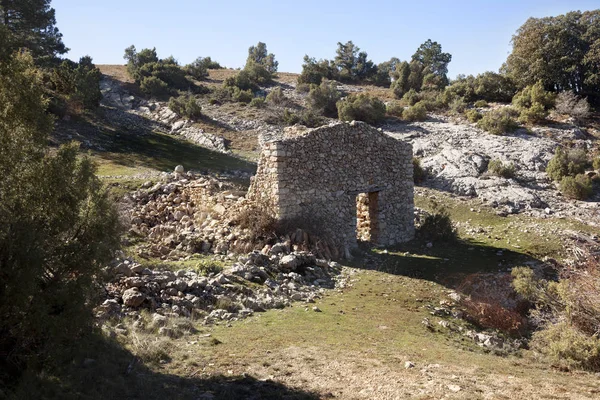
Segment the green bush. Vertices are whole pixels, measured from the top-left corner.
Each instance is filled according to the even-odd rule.
[[[298,83],[296,87],[296,91],[299,93],[308,93],[310,90],[310,84],[304,83]]]
[[[320,85],[323,80],[327,79],[331,80],[338,79],[338,72],[334,65],[328,60],[317,60],[306,55],[305,55],[301,73],[298,79],[298,84],[297,89],[299,89],[301,83],[307,85],[313,84]],[[308,92],[307,88],[306,92]]]
[[[106,265],[110,262],[119,243],[118,215],[100,181],[95,174],[95,167],[90,158],[80,154],[75,143],[50,150],[48,135],[53,130],[53,120],[46,110],[47,105],[40,73],[35,69],[32,57],[27,52],[20,52],[0,63],[0,94],[2,114],[0,121],[0,212],[0,338],[0,372],[3,382],[7,382],[5,374],[18,373],[31,366],[39,368],[77,341],[78,337],[92,329],[92,307],[96,305],[97,279]]]
[[[400,103],[396,101],[391,101],[386,107],[386,111],[387,115],[394,116],[400,118],[402,118],[402,113],[403,115],[404,108]]]
[[[185,72],[193,78],[197,80],[201,80],[205,78],[209,75],[207,66],[203,58],[198,58],[192,63],[185,66]]]
[[[424,240],[430,240],[453,241],[457,239],[457,232],[452,223],[449,212],[445,208],[440,206],[436,203],[433,208],[433,212],[427,215],[417,231],[417,235]]]
[[[407,104],[411,106],[412,106],[421,100],[421,98],[420,94],[413,89],[411,89],[403,95],[402,100]]]
[[[452,114],[459,115],[463,114],[467,106],[467,104],[463,97],[455,97],[449,104],[449,108]]]
[[[474,104],[475,107],[479,108],[483,108],[488,107],[488,102],[485,100],[477,100]]]
[[[268,80],[272,79],[272,74],[276,73],[278,68],[278,64],[273,53],[268,53],[266,43],[260,42],[255,46],[251,46],[248,50],[248,55],[245,68],[243,69],[250,69],[258,66],[268,74]]]
[[[594,169],[598,171],[599,169],[600,171],[600,155],[593,160],[593,164],[592,164]]]
[[[413,122],[416,121],[423,121],[427,119],[427,109],[423,102],[417,102],[416,104],[410,107],[405,108],[402,113],[402,117],[404,120]]]
[[[413,157],[412,161],[413,167],[413,179],[415,184],[419,184],[423,182],[426,178],[427,176],[427,172],[422,168],[420,159],[416,157]]]
[[[257,108],[264,108],[265,104],[265,99],[261,97],[255,97],[250,101],[249,106]]]
[[[340,93],[333,82],[322,82],[319,86],[312,84],[306,101],[309,109],[313,112],[329,117],[334,118],[338,116],[337,103],[341,97]]]
[[[198,103],[193,95],[188,94],[177,97],[171,97],[168,104],[169,108],[174,112],[180,116],[190,120],[199,119],[202,115],[202,107]]]
[[[87,109],[93,109],[99,106],[102,95],[100,89],[100,85],[101,74],[99,69],[93,64],[92,60],[88,55],[80,59],[78,63],[68,60],[63,61],[59,66],[53,69],[50,75],[50,80],[52,88],[56,95],[64,97],[67,102],[76,102],[81,104],[82,108]]]
[[[231,98],[236,102],[245,103],[249,103],[253,100],[254,96],[253,92],[250,90],[242,90],[237,87],[233,87],[231,93]]]
[[[475,109],[470,109],[465,112],[465,115],[469,122],[474,123],[475,123],[482,119],[484,117],[483,116],[480,112]]]
[[[509,110],[502,109],[500,110],[493,110],[488,112],[478,121],[477,126],[482,129],[492,134],[499,135],[513,131],[518,128],[518,124],[513,118]]]
[[[353,121],[351,120],[363,121],[371,124],[375,124],[381,121],[385,118],[386,108],[384,103],[377,98],[362,93],[347,96],[346,98],[337,102],[337,107],[339,119],[343,121]]]
[[[284,124],[290,126],[298,124],[311,128],[317,127],[323,125],[323,120],[321,116],[314,112],[310,110],[304,110],[298,113],[295,113],[287,109],[285,109],[281,118]]]
[[[565,176],[561,179],[560,184],[560,190],[565,196],[573,199],[584,200],[590,197],[593,191],[592,183],[590,178],[583,174],[579,174],[574,177],[572,176]]]
[[[497,176],[509,179],[514,178],[516,170],[514,164],[505,164],[499,160],[491,160],[488,164],[488,171],[493,174]]]
[[[161,96],[166,94],[173,89],[182,90],[187,90],[191,88],[191,83],[186,77],[186,73],[172,56],[165,59],[158,59],[157,54],[155,49],[143,49],[138,53],[133,45],[126,49],[124,58],[128,61],[127,69],[131,77],[133,77],[145,93],[154,96]],[[162,83],[158,82],[159,79]]]
[[[276,105],[284,105],[287,103],[287,99],[283,92],[283,90],[278,86],[269,93],[266,97],[266,101],[269,103]]]
[[[151,76],[149,77],[144,77],[140,84],[140,89],[146,94],[153,97],[161,97],[166,95],[170,93],[167,83],[156,77]]]
[[[558,146],[553,157],[549,162],[547,167],[546,172],[551,179],[557,181],[561,181],[564,176],[574,176],[582,173],[585,171],[587,163],[587,156],[584,150],[580,149],[575,149],[566,151],[559,147]]]
[[[544,120],[548,114],[548,110],[554,106],[555,96],[553,93],[545,91],[541,81],[533,85],[527,87],[513,97],[513,104],[520,114],[519,117],[519,121],[526,123],[534,123]]]
[[[586,253],[575,267],[563,266],[562,280],[556,282],[538,278],[531,268],[518,267],[512,269],[513,286],[518,294],[535,305],[530,314],[540,327],[533,335],[530,346],[534,349],[553,358],[560,363],[565,363],[569,366],[599,371],[600,367],[600,340],[597,335],[600,325],[600,260],[590,252]]]

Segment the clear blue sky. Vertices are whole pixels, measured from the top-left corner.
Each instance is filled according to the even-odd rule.
[[[459,73],[474,74],[490,70],[497,71],[510,51],[510,39],[517,29],[530,17],[554,16],[573,10],[591,10],[600,8],[600,0],[449,0],[445,1],[357,0],[333,1],[323,0],[280,1],[270,0],[169,0],[53,0],[52,5],[56,10],[58,27],[64,36],[64,42],[71,50],[67,57],[75,60],[84,55],[91,55],[97,64],[123,64],[124,49],[133,44],[139,49],[156,46],[160,58],[172,55],[182,64],[189,63],[199,56],[210,56],[226,67],[241,67],[245,62],[248,47],[261,41],[266,43],[269,51],[275,53],[281,72],[300,72],[304,54],[319,58],[334,58],[337,43],[351,40],[369,55],[377,64],[394,56],[402,60],[409,59],[419,45],[429,38],[440,43],[444,51],[453,55],[448,74],[453,78]]]

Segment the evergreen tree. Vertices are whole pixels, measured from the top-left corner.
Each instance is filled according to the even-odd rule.
[[[30,51],[37,63],[46,64],[56,59],[58,55],[65,54],[68,50],[62,41],[62,35],[56,26],[55,10],[50,7],[51,0],[0,0],[0,24],[8,28],[14,36],[13,45],[16,48],[26,48]]]
[[[260,65],[266,69],[271,75],[277,72],[278,67],[278,63],[275,59],[275,55],[272,53],[268,53],[266,43],[260,42],[255,46],[251,46],[248,51],[248,55],[246,63],[246,67],[250,67],[252,64],[256,64]]]

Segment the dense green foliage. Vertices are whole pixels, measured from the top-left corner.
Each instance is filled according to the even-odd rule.
[[[274,105],[284,105],[287,101],[287,99],[280,86],[278,86],[269,93],[266,97],[266,101]]]
[[[223,67],[217,62],[212,60],[211,57],[199,57],[193,62],[185,66],[185,72],[193,78],[197,80],[201,80],[207,77],[209,69],[219,69]]]
[[[448,86],[444,89],[444,98],[448,103],[454,98],[461,97],[468,102],[474,102],[478,100],[483,100],[492,102],[507,102],[511,101],[516,92],[515,86],[510,78],[504,75],[489,71],[476,76],[470,75],[468,76],[460,75]]]
[[[580,149],[575,149],[566,151],[560,147],[555,150],[555,154],[548,164],[546,170],[547,174],[552,180],[561,181],[564,176],[574,176],[584,172],[587,164],[587,156],[584,150]]]
[[[426,216],[420,225],[417,231],[417,236],[424,240],[455,241],[458,237],[458,233],[451,220],[448,210],[436,203],[434,203],[432,212]]]
[[[144,49],[138,52],[134,46],[129,46],[125,51],[124,57],[127,61],[127,70],[131,77],[135,79],[136,83],[140,84],[140,88],[147,94],[153,96],[162,96],[169,93],[174,89],[181,90],[188,90],[192,88],[192,84],[186,77],[186,71],[180,67],[176,60],[172,56],[165,59],[159,59],[155,48],[151,49]]]
[[[515,165],[511,163],[507,165],[500,160],[495,159],[489,161],[488,166],[488,171],[493,174],[500,177],[508,179],[515,177],[516,170]]]
[[[525,87],[525,88],[514,96],[512,102],[519,114],[519,121],[523,123],[533,123],[542,121],[547,117],[549,110],[554,106],[555,96],[554,94],[544,90],[541,81],[533,85]]]
[[[474,109],[470,109],[465,111],[465,116],[469,122],[473,123],[477,122],[483,118],[483,116],[478,110]]]
[[[325,79],[333,80],[338,78],[337,70],[333,62],[326,60],[317,60],[306,55],[305,54],[301,73],[298,79],[298,84],[321,84],[322,80]]]
[[[174,112],[180,116],[191,120],[200,118],[202,115],[202,107],[198,103],[194,96],[190,93],[184,95],[176,97],[171,97],[168,104],[169,108]]]
[[[427,108],[423,102],[417,102],[415,105],[405,108],[402,113],[402,118],[407,121],[422,121],[426,120],[427,116]]]
[[[426,87],[431,86],[431,82],[426,82],[424,78],[429,77],[428,81],[434,81],[433,85],[440,90],[448,84],[447,71],[448,73],[448,65],[452,58],[451,54],[442,52],[442,45],[429,39],[422,44],[412,56],[412,61],[418,63],[422,68],[422,73],[421,88],[425,83]]]
[[[334,118],[338,116],[337,103],[341,99],[341,94],[337,89],[335,83],[331,82],[322,82],[320,85],[312,84],[307,98],[307,105],[310,110],[324,116]]]
[[[11,32],[11,50],[16,50],[20,48],[28,48],[37,64],[48,65],[55,61],[59,55],[65,54],[68,50],[62,42],[62,35],[56,26],[55,10],[50,6],[51,0],[1,0],[0,5],[0,26]]]
[[[377,98],[362,93],[350,95],[343,99],[337,102],[338,118],[343,121],[363,121],[372,124],[376,124],[385,118],[386,108],[385,104]]]
[[[277,72],[278,67],[278,63],[275,59],[275,55],[272,53],[268,53],[266,43],[259,42],[256,46],[251,46],[248,51],[248,55],[246,63],[245,69],[248,69],[251,65],[255,64],[261,66],[271,75]]]
[[[570,198],[580,200],[584,200],[590,197],[593,192],[593,188],[592,183],[590,178],[583,174],[579,174],[574,176],[566,176],[561,179],[560,183],[560,187],[561,193]]]
[[[513,285],[517,293],[537,306],[530,312],[540,328],[533,335],[530,345],[535,350],[569,366],[593,370],[600,370],[600,340],[597,335],[600,330],[600,261],[597,256],[589,255],[575,268],[568,267],[559,282],[538,278],[532,269],[522,267],[514,268],[511,273],[513,277]]]
[[[102,96],[99,85],[100,84],[101,74],[99,70],[93,63],[91,58],[86,56],[81,58],[78,63],[69,60],[65,60],[59,65],[51,70],[49,74],[50,78],[50,87],[54,95],[54,103],[63,99],[68,103],[84,109],[92,109],[98,107]]]
[[[88,157],[79,158],[76,144],[64,146],[50,153],[47,146],[47,135],[53,128],[52,118],[45,111],[48,102],[44,99],[40,73],[34,68],[32,57],[26,53],[19,53],[0,62],[0,148],[0,281],[0,355],[10,354],[10,358],[0,357],[0,381],[32,365],[39,366],[58,349],[72,345],[72,340],[91,326],[91,307],[94,293],[93,284],[101,269],[111,258],[119,240],[117,213],[94,173],[95,168]]]
[[[596,102],[600,91],[600,10],[594,10],[585,12],[575,11],[554,17],[530,18],[518,29],[512,40],[513,49],[506,62],[505,69],[508,74],[521,89],[540,81],[547,90],[558,91],[573,90],[576,94],[593,97]]]
[[[492,134],[501,135],[513,131],[518,128],[518,123],[514,119],[510,110],[504,109],[492,110],[484,114],[482,118],[478,121],[477,126],[482,129]]]

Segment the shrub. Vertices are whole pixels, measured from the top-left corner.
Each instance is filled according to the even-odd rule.
[[[404,108],[400,103],[396,101],[391,101],[386,107],[386,111],[387,115],[394,116],[400,118],[402,118],[402,113],[403,115]]]
[[[517,312],[504,307],[497,302],[492,300],[468,297],[460,300],[460,304],[465,310],[470,319],[480,326],[487,329],[496,329],[513,336],[519,336],[523,334],[526,329],[526,321],[524,317]]]
[[[263,108],[265,105],[265,99],[261,97],[256,97],[252,99],[249,104],[252,107],[259,108]]]
[[[157,97],[161,97],[166,95],[170,92],[167,83],[156,77],[151,76],[149,77],[144,77],[140,84],[140,89],[146,94],[150,96]]]
[[[208,69],[205,63],[203,58],[198,58],[193,62],[185,67],[185,72],[193,78],[197,80],[202,80],[208,76]]]
[[[485,100],[477,100],[474,104],[475,107],[479,108],[483,108],[488,107],[488,102]]]
[[[284,94],[282,89],[278,85],[278,87],[272,90],[266,97],[266,101],[272,104],[277,105],[285,105],[287,101],[287,99]]]
[[[590,197],[593,191],[591,179],[583,174],[579,174],[574,177],[570,176],[565,176],[561,179],[560,184],[560,189],[563,194],[568,197],[573,199],[584,200]]]
[[[253,92],[250,90],[242,90],[238,87],[234,87],[231,91],[231,97],[234,101],[242,103],[249,103],[253,100],[254,96]]]
[[[540,329],[534,334],[530,343],[531,347],[557,360],[570,366],[600,371],[600,340],[597,335],[600,330],[600,260],[593,250],[580,249],[583,254],[574,266],[562,266],[560,280],[556,282],[538,278],[531,269],[521,267],[512,269],[513,285],[517,293],[537,305],[531,312],[531,316]]]
[[[304,110],[298,113],[291,112],[290,110],[286,109],[283,113],[281,119],[285,125],[289,125],[290,126],[294,125],[299,124],[312,128],[317,127],[322,125],[324,121],[320,115],[310,110]]]
[[[500,177],[508,179],[515,177],[515,168],[514,164],[505,164],[499,160],[491,160],[488,164],[488,171],[493,174]]]
[[[334,118],[338,116],[337,103],[340,99],[341,95],[333,82],[323,82],[318,86],[312,83],[307,99],[307,104],[309,109],[314,112],[329,117]]]
[[[190,120],[199,119],[202,115],[202,107],[198,103],[193,95],[188,94],[177,97],[171,97],[168,105],[171,110],[180,116]]]
[[[580,149],[575,149],[566,151],[559,147],[555,151],[554,157],[550,160],[546,169],[546,172],[551,179],[557,181],[561,181],[564,176],[574,176],[584,172],[587,164],[587,156],[584,150]]]
[[[268,53],[266,43],[259,42],[256,46],[251,46],[248,50],[248,55],[246,63],[245,69],[257,67],[258,66],[268,74],[268,80],[270,80],[272,76],[278,69],[278,64],[273,53]]]
[[[427,109],[422,102],[419,102],[414,105],[410,107],[405,108],[402,114],[402,118],[407,121],[423,121],[427,119]]]
[[[385,118],[386,108],[384,103],[377,98],[362,93],[357,95],[350,95],[344,99],[337,102],[337,107],[339,119],[345,121],[353,121],[351,120],[363,121],[371,124],[375,124],[381,121]]]
[[[67,102],[76,102],[81,104],[84,109],[92,109],[98,107],[102,96],[99,85],[101,77],[100,71],[92,62],[92,60],[88,55],[80,59],[78,63],[68,60],[63,61],[58,67],[54,68],[50,76],[52,88],[58,96],[64,96]]]
[[[328,60],[317,60],[306,55],[305,55],[301,73],[298,79],[298,83],[297,90],[300,86],[300,84],[304,84],[308,85],[313,84],[320,85],[324,79],[330,79],[328,80],[338,79],[338,72],[334,65]]]
[[[29,366],[42,366],[92,328],[92,308],[96,303],[96,280],[103,268],[112,258],[119,243],[118,215],[95,173],[95,167],[89,157],[81,156],[76,145],[67,145],[51,151],[48,146],[48,134],[53,130],[53,119],[46,112],[47,105],[39,72],[35,69],[32,58],[27,52],[20,52],[0,62],[0,97],[2,101],[2,117],[0,121],[0,221],[0,284],[0,369],[3,382],[7,374],[14,372],[18,373]]]
[[[411,106],[415,104],[421,100],[420,94],[413,89],[411,89],[403,95],[402,100],[407,104]]]
[[[515,95],[512,100],[513,104],[520,113],[519,120],[524,123],[533,123],[544,120],[548,114],[548,110],[554,106],[555,96],[553,93],[545,91],[541,81],[534,85],[528,86],[520,92]]]
[[[600,155],[593,160],[593,164],[592,164],[594,169],[598,171],[599,169],[600,171]]]
[[[419,184],[423,182],[426,178],[427,176],[427,172],[423,169],[421,165],[421,160],[418,158],[414,157],[412,158],[413,170],[413,179],[415,184]]]
[[[274,234],[277,224],[277,220],[265,210],[258,207],[250,207],[240,212],[234,222],[234,223],[238,225],[243,229],[248,229],[250,233],[250,241],[254,243],[258,243],[267,241],[277,237]]]
[[[308,93],[310,90],[310,84],[304,83],[298,83],[296,87],[296,91],[299,93]]]
[[[463,114],[467,106],[467,104],[464,99],[463,97],[455,97],[449,104],[449,108],[452,113],[456,115],[460,115]]]
[[[488,112],[478,121],[477,126],[482,129],[492,134],[501,135],[508,132],[514,131],[518,126],[516,122],[512,117],[510,111],[502,109],[503,110],[493,110]]]
[[[475,123],[482,119],[484,117],[483,116],[480,112],[475,109],[470,109],[465,112],[465,115],[469,122],[474,123]]]
[[[197,263],[195,267],[196,272],[204,276],[208,276],[212,274],[216,275],[223,271],[225,267],[222,261],[215,260],[207,257],[208,258],[204,258]]]
[[[590,113],[590,107],[588,102],[586,98],[581,98],[577,96],[574,92],[570,91],[566,91],[558,94],[556,98],[555,107],[556,111],[560,114],[567,115],[576,119],[580,119],[587,118]]]
[[[417,232],[418,236],[424,240],[430,240],[453,241],[457,239],[457,232],[452,223],[449,212],[444,208],[435,203],[433,206],[433,212],[427,215]]]

